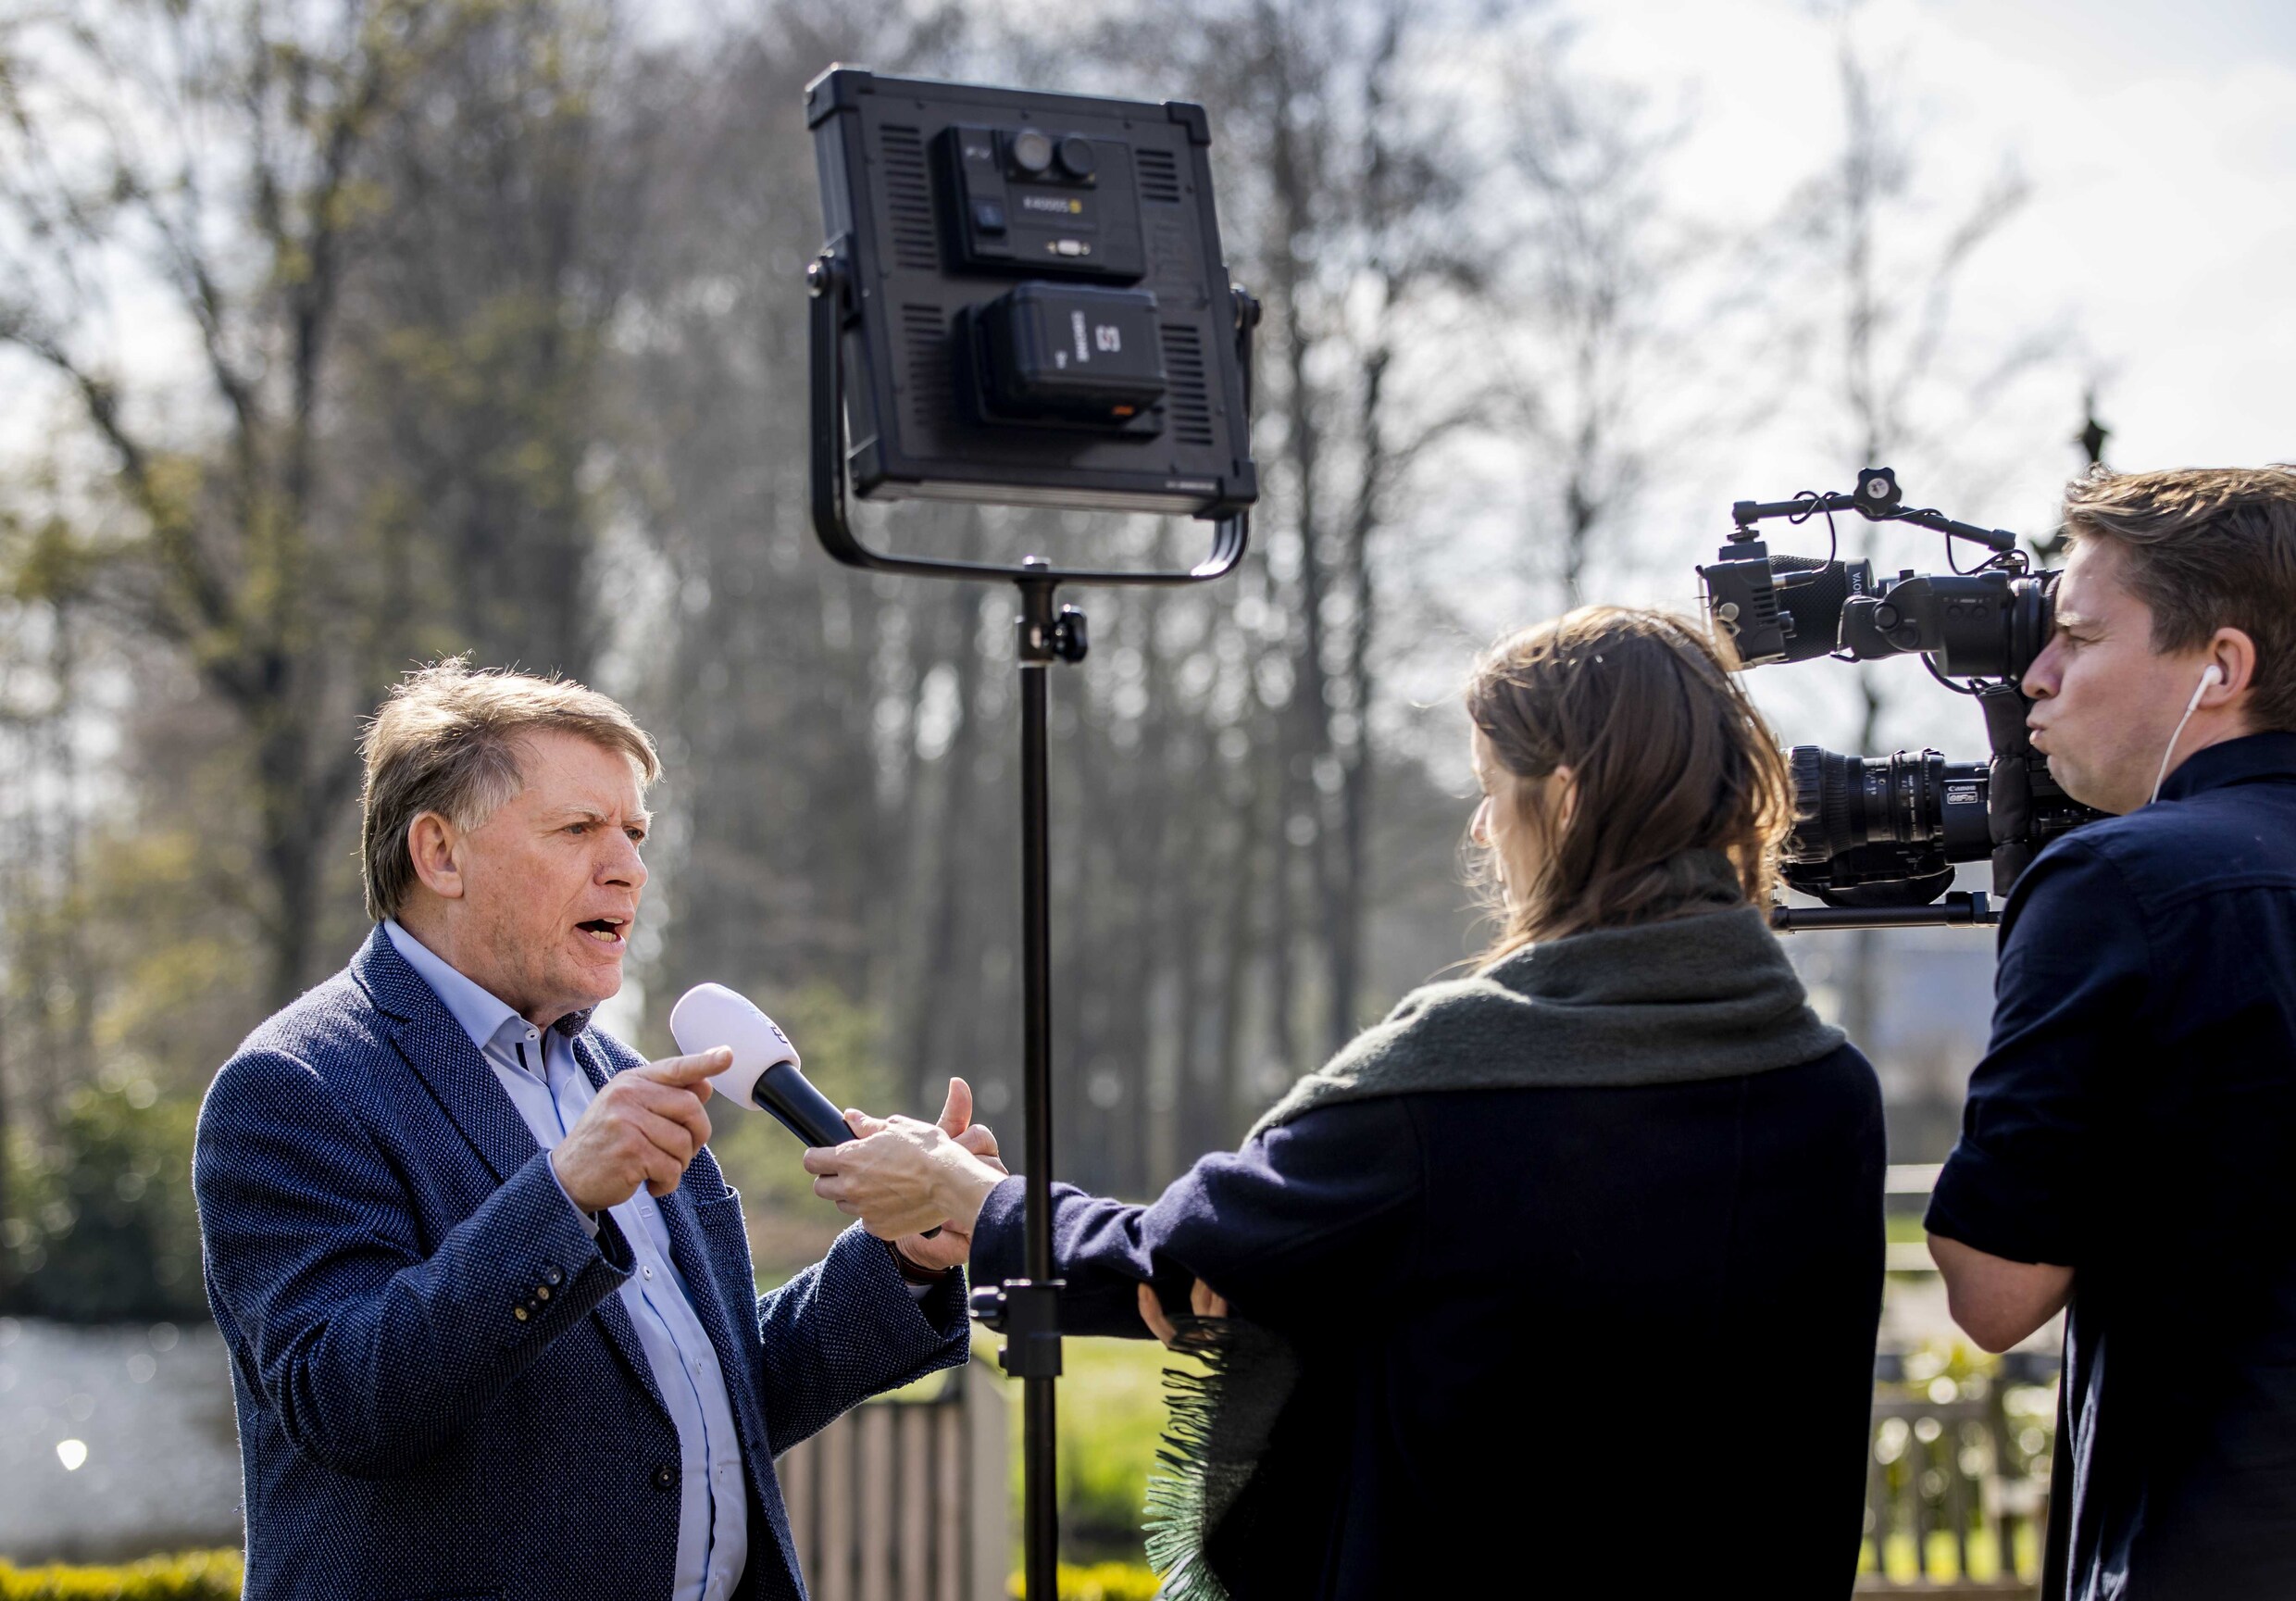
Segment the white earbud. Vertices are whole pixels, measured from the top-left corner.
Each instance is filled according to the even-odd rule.
[[[2221,668],[2212,661],[2205,669],[2186,710],[2188,715],[2197,708],[2201,700],[2209,689],[2220,683],[2225,680]]]
[[[2219,665],[2212,661],[2206,666],[2165,751],[2149,802],[2157,800],[2181,734],[2209,689],[2225,682],[2225,676]]]

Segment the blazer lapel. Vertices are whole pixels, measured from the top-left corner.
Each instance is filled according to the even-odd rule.
[[[619,1290],[601,1300],[592,1311],[605,1331],[608,1343],[645,1395],[667,1420],[670,1418],[648,1358]],[[600,1077],[577,1041],[575,1057],[590,1076],[594,1089],[604,1087]],[[608,1217],[602,1219],[602,1227],[620,1228],[619,1220]],[[510,1114],[518,1121],[515,1106]]]
[[[380,924],[354,963],[357,977],[390,1022],[395,1047],[423,1081],[499,1182],[505,1182],[541,1149],[516,1107],[466,1032],[424,980],[400,957]],[[605,1296],[594,1308],[612,1347],[665,1419],[669,1416],[628,1311],[618,1293]],[[576,1053],[596,1087],[604,1084],[578,1040]]]
[[[393,1044],[501,1183],[535,1157],[540,1147],[483,1057],[430,987],[398,953],[379,923],[353,964],[357,979],[390,1022]]]
[[[710,1339],[728,1386],[738,1432],[744,1436],[746,1460],[752,1464],[771,1462],[751,1380],[754,1342],[737,1344],[734,1323],[723,1303],[689,1197],[682,1187],[655,1202],[670,1243],[672,1260],[689,1290],[692,1306]],[[573,1040],[576,1057],[595,1087],[602,1090],[609,1075],[599,1052],[584,1034]],[[767,1520],[792,1571],[800,1570],[784,1515]],[[766,1492],[762,1485],[752,1485],[763,1506]]]
[[[742,1353],[730,1340],[727,1314],[700,1237],[700,1228],[683,1186],[655,1201],[669,1242],[671,1259],[689,1291],[690,1301],[729,1373],[747,1371],[738,1361]],[[610,1075],[604,1065],[603,1057],[586,1037],[577,1036],[573,1043],[576,1057],[596,1088],[602,1090]]]

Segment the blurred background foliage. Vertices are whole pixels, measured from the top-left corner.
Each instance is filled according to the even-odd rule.
[[[80,1323],[205,1318],[197,1223],[185,1206],[195,1107],[180,1097],[162,1103],[153,1079],[138,1077],[80,1086],[70,1093],[44,1139],[25,1129],[11,1132],[6,1174],[11,1208],[0,1230],[14,1309]]]
[[[2031,384],[2070,389],[2048,332],[1962,357],[1953,278],[2020,201],[2015,186],[1923,192],[1912,130],[1843,14],[1838,116],[1812,108],[1812,162],[1734,234],[1666,201],[1689,114],[1582,68],[1566,24],[1530,0],[1179,0],[1147,23],[1110,6],[1017,13],[968,0],[787,0],[668,13],[618,0],[97,0],[0,18],[0,1308],[76,1320],[193,1316],[201,1306],[187,1143],[204,1087],[250,1027],[344,961],[366,933],[355,861],[359,721],[408,665],[446,653],[589,680],[630,703],[666,752],[646,911],[610,1026],[661,1052],[668,1003],[705,978],[742,988],[782,1019],[835,1099],[930,1115],[951,1072],[974,1081],[981,1117],[1018,1133],[1011,600],[1004,594],[873,580],[828,562],[807,527],[802,270],[821,232],[801,87],[828,62],[1208,104],[1230,265],[1268,307],[1257,347],[1257,436],[1266,490],[1246,569],[1201,592],[1092,594],[1092,658],[1054,693],[1055,1089],[1062,1178],[1140,1195],[1239,1133],[1292,1078],[1475,943],[1455,856],[1466,814],[1454,689],[1471,648],[1496,632],[1598,594],[1687,594],[1696,542],[1648,523],[1647,486],[1787,419],[1851,470],[1878,449],[1942,465],[1978,417],[1999,456],[2062,454],[2071,418],[2002,423]],[[897,538],[957,555],[1176,556],[1199,532],[1136,520],[943,506],[900,512]],[[718,1138],[768,1279],[812,1259],[842,1219],[813,1198],[779,1127],[735,1113]],[[1078,1449],[1071,1494],[1130,1527],[1138,1476]],[[1144,1421],[1154,1394],[1110,1376],[1101,1415]],[[1876,982],[1868,952],[1832,982],[1852,1018]]]

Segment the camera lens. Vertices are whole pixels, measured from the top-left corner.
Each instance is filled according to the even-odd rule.
[[[1053,139],[1040,130],[1024,130],[1012,137],[1010,154],[1015,166],[1025,173],[1034,176],[1046,172],[1052,165],[1054,150]]]
[[[1848,757],[1804,744],[1788,753],[1796,817],[1786,854],[1795,860],[1819,862],[1872,844],[1939,844],[1949,860],[1977,860],[1990,847],[1985,803],[1990,778],[1984,764],[1948,762],[1937,750],[1903,751],[1878,757]]]
[[[1095,170],[1095,162],[1091,142],[1080,135],[1068,135],[1059,142],[1057,154],[1060,166],[1070,176],[1079,180],[1090,178]]]

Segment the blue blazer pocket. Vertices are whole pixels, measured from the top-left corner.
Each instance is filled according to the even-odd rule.
[[[741,1220],[739,1192],[729,1186],[722,1186],[719,1194],[693,1194],[693,1201],[698,1220],[706,1222],[731,1220],[738,1227]]]

